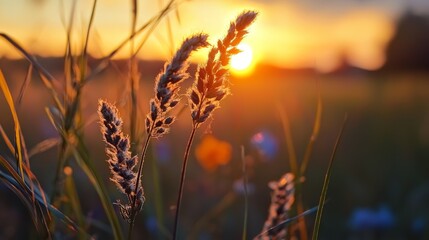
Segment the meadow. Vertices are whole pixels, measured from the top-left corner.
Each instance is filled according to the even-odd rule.
[[[234,94],[228,98],[211,123],[203,126],[203,131],[196,136],[197,145],[209,133],[232,146],[232,158],[228,163],[209,171],[196,162],[195,154],[191,154],[186,191],[183,208],[183,223],[187,232],[192,232],[202,219],[206,219],[203,226],[199,226],[199,239],[210,239],[241,238],[244,196],[234,185],[242,176],[240,150],[242,144],[252,162],[248,170],[250,191],[249,196],[249,236],[254,236],[259,232],[266,217],[270,191],[266,184],[290,170],[284,132],[278,108],[280,104],[287,112],[298,158],[302,158],[303,152],[308,142],[315,116],[318,93],[323,101],[323,114],[319,136],[314,147],[303,189],[304,207],[309,208],[317,206],[325,172],[331,151],[345,112],[350,116],[346,127],[333,170],[326,209],[321,228],[321,239],[407,239],[427,236],[424,228],[417,225],[425,224],[427,209],[426,201],[428,197],[427,186],[429,130],[428,82],[424,73],[400,73],[396,74],[359,72],[355,73],[321,74],[310,72],[289,71],[261,66],[251,77],[231,77],[231,90]],[[171,226],[173,213],[170,208],[174,203],[179,175],[180,161],[189,126],[189,117],[183,112],[170,134],[153,142],[145,168],[149,171],[143,177],[147,200],[136,228],[140,234],[152,238],[164,238],[157,226],[158,221],[163,221],[166,226]],[[109,174],[105,160],[104,149],[95,115],[99,98],[119,101],[125,85],[119,81],[123,73],[113,70],[109,70],[99,76],[85,90],[82,105],[82,118],[89,120],[84,130],[86,144],[91,151],[91,158],[99,171],[113,199],[120,197],[114,185],[109,182]],[[17,108],[29,150],[44,139],[59,137],[44,114],[44,108],[51,104],[49,94],[39,80],[34,80]],[[96,194],[88,184],[88,179],[78,166],[71,162],[76,185],[81,201],[83,212],[88,213],[88,217],[105,223],[105,217]],[[58,151],[54,148],[31,158],[31,168],[47,192],[51,191]],[[24,225],[26,229],[33,229],[31,221],[15,196],[3,187],[2,207],[9,210],[2,219],[15,219],[9,222],[3,221],[2,229]],[[15,97],[25,76],[25,62],[21,60],[3,60],[0,65]],[[161,62],[142,62],[141,69],[145,72],[139,94],[144,103],[151,95],[153,80],[161,66]],[[363,209],[375,212],[386,208],[389,213],[384,227],[383,222],[370,224],[364,219],[354,224],[352,216]],[[42,62],[57,74],[61,74],[60,59],[49,59]],[[9,114],[2,114],[2,125],[7,133],[12,134],[13,121]],[[257,133],[266,138],[259,145],[251,141]],[[30,233],[16,230],[10,230],[25,240]],[[310,226],[314,220],[314,214],[305,218]],[[7,113],[7,107],[3,101],[0,107],[2,113]],[[118,62],[119,69],[125,70],[126,62]],[[96,230],[100,236],[106,236],[104,232]],[[141,112],[148,111],[143,103]]]
[[[221,79],[213,99],[204,104],[205,110],[191,116],[197,105],[204,101],[205,93],[192,98],[193,91],[202,91],[197,82],[202,75],[201,68],[192,63],[189,68],[190,78],[181,83],[182,90],[177,96],[165,97],[167,103],[176,97],[183,97],[176,108],[167,111],[176,118],[168,134],[157,137],[157,117],[154,112],[163,110],[162,94],[174,92],[175,87],[161,93],[159,89],[176,86],[170,83],[154,88],[168,68],[163,61],[142,61],[133,56],[125,60],[96,59],[89,56],[85,46],[80,54],[74,55],[69,41],[64,58],[26,56],[33,65],[30,69],[28,60],[0,58],[0,68],[4,78],[0,103],[1,140],[0,145],[0,239],[172,239],[252,239],[258,236],[264,239],[369,239],[428,239],[429,209],[427,203],[429,199],[429,84],[427,71],[369,71],[348,67],[335,72],[322,74],[309,69],[289,70],[262,64],[256,65],[252,73],[245,76],[234,75],[224,76],[222,54],[235,54],[234,43],[228,48],[229,41],[226,37],[211,48],[219,52],[214,75]],[[142,209],[134,209],[139,179],[130,181],[132,189],[128,192],[112,182],[116,170],[107,164],[106,149],[112,146],[106,136],[109,129],[100,130],[108,120],[104,119],[100,99],[115,105],[124,124],[121,137],[129,136],[129,155],[144,159],[141,178],[144,195]],[[284,229],[283,233],[262,230],[277,191],[284,191],[287,207],[280,207],[292,221],[278,224],[275,228]],[[190,149],[182,200],[180,190],[185,149]],[[325,176],[331,173],[326,199],[320,205]],[[321,223],[313,230],[317,211],[324,207]],[[162,128],[168,128],[172,121],[162,114]],[[281,178],[286,173],[294,173],[297,178],[290,181]],[[279,237],[259,236],[261,232],[287,235]],[[236,38],[240,38],[241,24],[237,24]],[[307,164],[305,170],[296,175],[303,162]],[[341,140],[336,144],[341,127]],[[334,158],[332,169],[327,167]],[[189,138],[194,145],[186,145]]]

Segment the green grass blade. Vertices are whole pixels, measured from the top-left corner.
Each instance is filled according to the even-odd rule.
[[[346,124],[347,122],[347,113],[344,118],[344,120],[339,133],[336,140],[331,157],[329,163],[325,177],[324,182],[321,193],[317,212],[313,231],[312,240],[317,240],[318,238],[319,231],[323,212],[323,208],[325,204],[329,183],[332,171],[333,162],[336,155],[337,150]]]

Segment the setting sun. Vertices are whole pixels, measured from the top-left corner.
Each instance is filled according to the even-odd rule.
[[[231,62],[230,63],[231,67],[234,72],[242,72],[248,70],[252,63],[253,55],[253,53],[251,47],[247,44],[241,44],[237,47],[241,52],[231,58]]]

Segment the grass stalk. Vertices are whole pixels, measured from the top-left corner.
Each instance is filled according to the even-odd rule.
[[[290,125],[289,119],[286,112],[283,107],[279,104],[278,106],[278,110],[280,114],[282,124],[284,132],[284,134],[286,138],[286,143],[288,152],[291,171],[295,176],[299,177],[298,172],[298,163],[295,149],[292,135]]]
[[[129,70],[129,74],[130,94],[131,100],[130,123],[130,140],[138,145],[137,136],[138,136],[137,115],[138,104],[137,99],[137,92],[139,83],[138,66],[136,57],[134,54],[135,38],[130,39],[130,49]],[[136,31],[136,26],[138,15],[138,0],[131,0],[132,4],[132,13],[131,34],[129,35],[134,35]],[[132,153],[136,152],[132,144],[131,149]]]
[[[116,48],[115,48],[108,54],[104,57],[101,60],[98,64],[84,80],[88,81],[93,78],[100,73],[109,66],[111,60],[129,41],[133,39],[138,35],[146,30],[154,24],[158,24],[158,22],[174,8],[177,4],[173,4],[175,0],[171,0],[158,14],[159,15],[154,16],[148,20],[135,31],[135,33],[129,36],[121,42],[120,42]],[[138,55],[137,54],[146,41],[144,39],[135,52],[134,55]],[[154,29],[148,31],[148,33],[145,37],[146,40]]]
[[[314,207],[310,209],[305,211],[302,213],[293,217],[287,219],[268,229],[267,230],[260,233],[253,238],[253,239],[257,239],[270,231],[271,231],[278,228],[287,226],[289,224],[297,220],[315,212],[318,208],[319,207]]]
[[[187,162],[188,160],[191,147],[195,134],[196,131],[198,127],[198,123],[194,123],[193,126],[191,133],[188,140],[184,156],[182,166],[180,181],[179,187],[179,191],[176,204],[175,218],[174,222],[173,235],[173,240],[177,239],[179,221],[181,204],[183,193],[185,178],[186,174]]]
[[[302,198],[302,184],[298,184],[296,197],[297,199],[296,203],[297,215],[303,214],[302,213],[304,212],[304,208]],[[299,230],[300,238],[301,239],[308,239],[307,229],[307,225],[305,221],[305,218],[298,218],[297,222]]]
[[[147,151],[148,147],[151,137],[152,137],[150,133],[149,133],[146,138],[141,154],[139,164],[137,176],[134,193],[137,193],[138,190],[143,168],[145,156]],[[128,240],[131,240],[133,228],[135,223],[135,220],[137,213],[135,210],[135,208],[137,200],[137,195],[134,195],[133,200],[132,198],[132,203],[131,207],[132,211],[130,219],[131,219],[130,222],[128,234]]]
[[[8,106],[12,115],[13,120],[14,124],[15,149],[14,155],[16,156],[17,162],[17,167],[21,177],[23,181],[24,179],[23,162],[23,158],[21,148],[21,129],[17,113],[15,108],[13,99],[8,86],[1,71],[0,72],[0,89],[2,92],[6,100]]]
[[[303,160],[300,166],[300,172],[301,176],[305,176],[305,174],[313,149],[314,144],[318,137],[320,131],[323,108],[322,100],[319,92],[318,96],[316,114],[314,122],[312,134],[306,148],[304,155]]]
[[[65,187],[66,195],[67,195],[70,202],[71,208],[76,218],[79,228],[80,226],[78,233],[78,239],[83,240],[87,237],[84,231],[83,231],[86,227],[86,223],[81,206],[79,196],[77,191],[75,182],[73,178],[73,171],[71,167],[68,167],[64,169],[65,177]]]
[[[332,171],[333,162],[336,155],[337,150],[348,118],[347,114],[345,114],[344,120],[336,140],[326,173],[322,189],[320,196],[318,208],[317,212],[313,231],[312,240],[317,240],[319,232],[323,210],[325,203],[329,184]]]
[[[300,180],[301,175],[298,169],[298,162],[297,158],[290,125],[289,119],[287,114],[283,107],[279,103],[278,107],[278,111],[279,111],[283,128],[289,157],[289,163],[291,170],[291,172],[295,175],[298,180],[295,187],[296,191],[296,200],[295,204],[297,212],[297,215],[303,213],[304,209],[302,202],[302,185]],[[297,218],[297,225],[299,229],[300,239],[308,239],[307,234],[307,229],[305,219],[301,218]]]

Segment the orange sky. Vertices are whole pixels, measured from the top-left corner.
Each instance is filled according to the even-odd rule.
[[[170,21],[176,47],[189,34],[202,31],[210,34],[212,41],[224,35],[230,21],[245,8],[259,11],[260,15],[245,42],[252,47],[254,56],[257,61],[288,68],[313,67],[322,71],[332,70],[344,59],[356,66],[368,69],[376,69],[384,63],[384,49],[394,30],[394,20],[404,8],[403,0],[379,0],[376,5],[370,1],[335,1],[322,5],[316,0],[295,1],[265,0],[241,1],[213,0],[185,1],[179,8],[180,23],[174,13],[170,15]],[[72,0],[18,0],[12,1],[0,0],[0,31],[9,34],[33,53],[46,56],[63,54],[65,42],[65,32],[61,19],[62,11],[69,18]],[[112,0],[99,0],[97,8],[92,37],[90,41],[90,54],[100,57],[112,50],[119,42],[126,38],[130,31],[131,13],[130,1]],[[168,38],[166,21],[164,21],[151,36],[139,56],[146,59],[166,59],[170,56],[171,48]],[[92,1],[78,1],[76,11],[74,48],[79,49],[83,30],[88,22]],[[168,0],[150,1],[140,1],[140,24],[152,16],[160,9],[161,3]],[[17,57],[18,53],[1,41],[0,56]],[[130,51],[126,48],[118,57],[127,57]],[[197,62],[205,52],[193,57]]]

